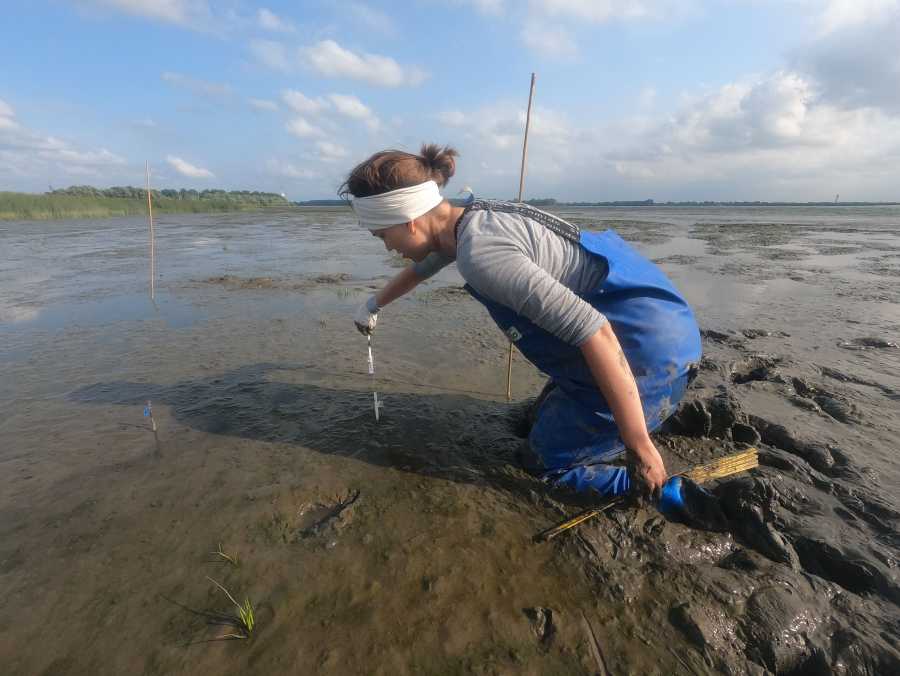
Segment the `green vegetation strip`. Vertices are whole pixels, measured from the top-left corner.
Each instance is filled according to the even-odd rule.
[[[146,193],[142,188],[128,187],[118,187],[99,189],[88,186],[74,186],[70,188],[39,194],[0,192],[0,220],[25,220],[143,215],[147,213]],[[259,210],[269,208],[289,208],[293,205],[282,196],[274,193],[244,191],[202,190],[152,190],[153,210],[163,213],[198,213]]]

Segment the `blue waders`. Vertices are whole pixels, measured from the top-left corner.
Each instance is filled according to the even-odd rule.
[[[507,307],[484,297],[467,284],[467,290],[485,306],[496,323],[513,341],[524,356],[550,377],[555,386],[540,405],[529,439],[538,472],[548,483],[581,491],[594,491],[604,496],[624,494],[631,487],[625,467],[606,464],[623,454],[625,448],[605,398],[601,394],[578,347],[567,344]],[[690,307],[661,270],[629,246],[614,232],[610,230],[600,233],[584,232],[576,233],[582,247],[607,261],[609,274],[595,291],[581,296],[608,319],[624,351],[636,381],[649,431],[655,430],[675,409],[684,393],[691,369],[701,358],[700,332]]]

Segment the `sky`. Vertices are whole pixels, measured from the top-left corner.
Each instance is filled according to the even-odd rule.
[[[742,200],[855,201],[900,200],[900,0],[292,0],[7,0],[0,32],[0,190],[38,192],[70,185],[141,185],[149,161],[154,187],[245,189],[284,193],[292,200],[332,198],[350,168],[376,150],[394,147],[416,152],[423,141],[451,145],[460,151],[456,175],[444,191],[449,197],[470,186],[479,197],[516,197],[530,75],[537,74],[524,197],[569,200]]]

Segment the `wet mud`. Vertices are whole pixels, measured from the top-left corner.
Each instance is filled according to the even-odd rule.
[[[737,673],[755,664],[773,673],[893,673],[900,668],[897,631],[900,627],[900,584],[896,568],[900,539],[900,514],[854,445],[838,442],[831,426],[853,427],[870,424],[861,414],[852,395],[809,364],[796,363],[786,356],[755,352],[737,336],[708,331],[705,365],[681,409],[667,424],[669,433],[722,440],[722,447],[759,446],[761,467],[747,476],[723,481],[715,488],[730,523],[730,538],[720,541],[707,570],[682,605],[673,607],[670,620],[703,651],[707,665],[718,671]],[[787,401],[797,409],[756,405],[746,389],[765,393],[766,398]],[[710,594],[710,585],[721,584],[719,595]]]
[[[530,405],[545,380],[516,354],[512,404],[505,401],[507,343],[449,269],[381,315],[374,344],[376,376],[366,374],[364,341],[350,326],[353,309],[393,268],[381,249],[363,247],[347,214],[329,212],[247,223],[248,216],[164,222],[158,237],[171,243],[156,305],[131,316],[143,279],[130,280],[142,263],[137,222],[118,224],[118,245],[99,224],[47,225],[43,246],[80,252],[47,279],[0,268],[0,303],[6,310],[0,359],[0,580],[5,591],[0,624],[0,659],[6,673],[641,674],[900,674],[900,469],[897,458],[900,369],[898,289],[866,258],[896,255],[898,214],[880,212],[844,219],[819,211],[787,213],[577,212],[585,228],[621,220],[620,232],[665,269],[691,300],[703,327],[704,357],[687,397],[655,439],[672,473],[756,445],[761,467],[708,486],[719,497],[725,520],[714,533],[667,521],[648,505],[628,503],[544,544],[531,537],[587,506],[584,498],[550,491],[516,464]],[[209,577],[254,606],[256,624],[248,640],[216,641],[223,631],[189,609],[231,614],[235,610]],[[120,277],[85,272],[112,257],[126,261]],[[20,247],[35,235],[13,229],[2,235]],[[372,388],[384,402],[380,423],[372,414]],[[143,412],[149,400],[157,433]]]

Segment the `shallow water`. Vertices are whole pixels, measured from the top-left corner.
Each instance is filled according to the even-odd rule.
[[[613,227],[666,270],[690,300],[707,334],[707,367],[691,396],[708,403],[727,391],[743,419],[761,431],[765,459],[744,502],[734,506],[735,533],[707,534],[659,521],[647,508],[618,511],[548,545],[533,545],[529,536],[576,509],[515,468],[514,407],[505,402],[505,342],[481,308],[457,289],[462,281],[452,267],[382,314],[374,345],[384,420],[374,424],[363,342],[349,321],[354,307],[398,268],[378,241],[357,229],[347,209],[312,209],[272,215],[166,215],[157,222],[159,278],[155,303],[148,298],[147,229],[141,218],[0,224],[0,579],[7,592],[0,622],[0,660],[17,673],[189,673],[236,668],[249,673],[586,673],[596,670],[582,616],[591,624],[611,673],[799,672],[876,673],[895,658],[900,629],[898,562],[900,349],[854,344],[861,337],[900,341],[900,210],[893,208],[724,208],[565,209],[562,214],[588,228]],[[228,610],[207,574],[256,604],[259,627],[249,642],[186,644],[218,635],[184,608]],[[740,446],[727,434],[700,439],[684,431],[660,440],[672,470]],[[784,561],[741,524],[753,503],[794,553]],[[516,355],[513,398],[523,400],[537,393],[543,377]],[[359,500],[311,532],[313,521],[358,489]],[[240,568],[209,561],[218,544],[240,557]],[[535,625],[536,609],[552,609],[552,632]],[[149,399],[159,431],[155,438],[142,411]],[[747,328],[772,334],[747,338]]]

